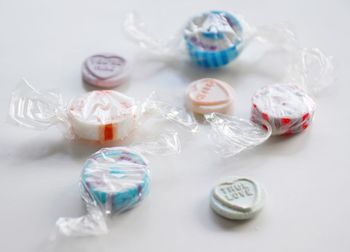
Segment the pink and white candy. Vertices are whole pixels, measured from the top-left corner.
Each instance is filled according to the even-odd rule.
[[[200,114],[204,114],[216,112],[226,114],[232,112],[233,108],[233,103],[234,91],[232,87],[226,83],[217,79],[205,78],[192,82],[187,89],[186,93],[187,99],[187,104],[190,109],[194,112]]]

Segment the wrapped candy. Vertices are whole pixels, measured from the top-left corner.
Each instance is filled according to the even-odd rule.
[[[181,146],[176,132],[169,131],[159,135],[156,139],[147,140],[140,144],[128,147],[120,147],[104,148],[91,155],[84,164],[81,174],[80,179],[81,196],[86,205],[87,214],[77,218],[72,218],[62,217],[57,220],[56,225],[56,235],[75,236],[101,235],[108,232],[108,227],[107,223],[110,217],[115,214],[119,214],[134,207],[147,196],[150,188],[151,178],[150,163],[142,153],[150,155],[169,155],[181,152]],[[148,148],[156,145],[158,148]]]
[[[243,32],[242,27],[238,19],[228,12],[220,11],[211,11],[202,14],[191,19],[189,23],[186,26],[184,32],[184,36],[189,54],[192,60],[202,67],[213,68],[224,66],[236,58],[239,54],[242,48],[243,43]]]
[[[131,98],[116,91],[108,90],[104,90],[102,91],[93,91],[75,98],[68,107],[68,118],[71,124],[72,129],[75,135],[79,138],[94,141],[104,142],[121,140],[127,137],[136,126],[136,105],[134,99]]]
[[[115,148],[108,148],[102,149],[91,156],[84,164],[81,179],[82,187],[94,197],[103,207],[107,213],[111,213],[121,211],[130,208],[137,203],[148,193],[150,180],[150,172],[148,166],[148,161],[139,153],[128,148],[122,147]]]
[[[190,115],[180,108],[177,108],[163,102],[152,99],[152,97],[142,104],[137,105],[134,99],[116,91],[110,90],[98,90],[86,93],[73,99],[69,104],[64,103],[60,94],[53,92],[37,90],[33,87],[24,79],[19,87],[13,92],[10,103],[10,109],[9,114],[11,119],[18,124],[27,128],[43,130],[57,124],[64,125],[66,132],[66,136],[71,139],[76,138],[102,144],[118,142],[127,138],[136,129],[139,120],[143,114],[152,111],[156,111],[160,116],[192,130],[196,129],[196,123]]]
[[[233,156],[244,150],[258,145],[266,141],[272,135],[289,135],[299,133],[305,130],[312,124],[316,109],[316,105],[314,96],[324,88],[332,83],[334,76],[334,69],[330,58],[325,55],[318,49],[307,49],[296,47],[293,52],[295,57],[295,62],[289,66],[284,82],[268,85],[256,91],[252,98],[252,104],[251,121],[233,116],[230,116],[217,113],[206,114],[205,117],[212,129],[212,138],[216,146],[219,153],[226,157]]]
[[[312,98],[303,90],[299,87],[295,85],[277,84],[273,84],[260,89],[252,96],[252,109],[251,120],[256,123],[260,124],[267,129],[265,124],[268,123],[271,125],[272,135],[295,134],[303,131],[309,126],[313,119],[316,108],[316,104]]]
[[[208,11],[191,18],[180,32],[167,40],[163,40],[154,36],[146,29],[145,25],[134,13],[130,13],[127,17],[124,23],[124,27],[129,37],[139,44],[143,48],[148,50],[154,55],[159,56],[160,60],[173,62],[177,60],[183,61],[184,58],[188,58],[199,66],[206,68],[219,68],[225,66],[238,57],[246,46],[254,40],[265,43],[266,42],[277,48],[284,47],[294,44],[295,40],[294,34],[285,27],[280,25],[272,26],[264,26],[254,27],[249,25],[242,16],[232,14],[226,11]],[[184,57],[187,49],[187,57]]]

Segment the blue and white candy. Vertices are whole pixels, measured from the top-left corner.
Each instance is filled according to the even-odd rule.
[[[149,190],[150,174],[148,163],[142,155],[125,147],[116,147],[112,148],[104,148],[90,156],[90,158],[85,162],[81,177],[81,182],[85,191],[87,191],[92,198],[98,203],[107,214],[126,210],[132,207],[146,196]]]
[[[191,19],[184,31],[184,38],[185,38],[189,54],[192,60],[202,67],[211,68],[215,68],[223,66],[235,59],[240,53],[243,44],[242,27],[238,19],[231,14],[223,11],[211,11],[202,14]]]

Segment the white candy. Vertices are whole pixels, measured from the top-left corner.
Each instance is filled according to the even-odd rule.
[[[103,142],[120,140],[128,136],[131,131],[135,128],[135,103],[133,99],[118,92],[109,90],[104,90],[102,91],[93,91],[83,95],[73,100],[69,106],[68,110],[68,114],[73,131],[79,138],[87,140]]]
[[[312,123],[316,108],[316,105],[312,98],[303,90],[296,85],[286,84],[273,84],[262,88],[257,91],[252,98],[253,107],[252,108],[252,121],[261,125],[264,127],[266,122],[270,123],[272,130],[272,135],[280,135],[287,134],[287,135],[299,133],[305,130]]]
[[[220,181],[213,189],[211,193],[210,203],[211,207],[215,213],[229,219],[238,220],[250,219],[256,215],[262,208],[264,203],[265,193],[261,186],[252,180],[247,178],[230,177]]]

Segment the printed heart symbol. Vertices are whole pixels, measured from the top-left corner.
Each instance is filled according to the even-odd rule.
[[[94,55],[86,60],[85,64],[87,69],[91,74],[97,78],[102,79],[108,79],[117,75],[121,73],[123,70],[125,64],[125,60],[123,58],[113,55],[107,56],[109,55]]]
[[[213,79],[202,79],[192,84],[189,89],[189,96],[193,103],[200,105],[211,106],[224,104],[230,102],[233,96],[232,92],[232,88],[227,84],[217,80]]]
[[[239,178],[232,181],[223,182],[215,187],[213,193],[215,198],[223,204],[232,209],[243,212],[248,212],[253,208],[257,201],[259,192],[256,184],[251,180],[244,178]]]

